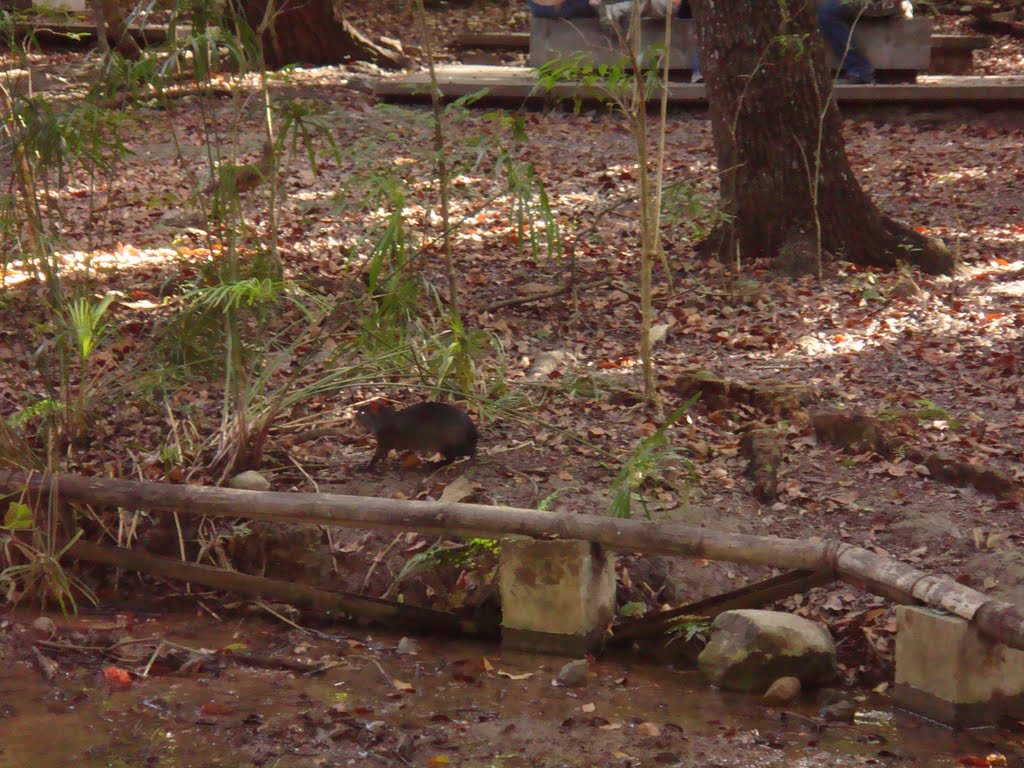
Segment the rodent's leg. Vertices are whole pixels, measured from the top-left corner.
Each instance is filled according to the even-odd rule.
[[[374,454],[370,461],[365,468],[368,471],[372,469],[378,461],[387,457],[389,449],[380,443],[378,443]]]

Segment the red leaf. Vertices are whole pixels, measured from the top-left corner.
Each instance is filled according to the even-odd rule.
[[[105,680],[112,689],[123,690],[130,687],[132,681],[131,674],[127,671],[121,668],[114,666],[104,667],[102,671]]]

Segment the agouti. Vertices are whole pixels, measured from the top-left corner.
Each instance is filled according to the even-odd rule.
[[[454,406],[438,402],[423,402],[398,411],[384,401],[377,400],[356,408],[356,421],[374,434],[377,441],[377,448],[366,469],[371,469],[380,460],[386,458],[390,450],[412,450],[427,454],[440,453],[444,456],[441,466],[450,463],[460,456],[475,456],[478,437],[478,431],[467,413]]]

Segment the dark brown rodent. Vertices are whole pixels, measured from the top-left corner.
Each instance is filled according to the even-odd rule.
[[[440,452],[443,456],[442,465],[450,463],[460,456],[475,456],[478,437],[478,431],[467,413],[452,405],[436,402],[423,402],[398,411],[384,401],[376,400],[356,409],[356,420],[375,435],[377,442],[376,451],[365,469],[370,469],[379,461],[387,456],[390,450],[412,450],[424,453]]]

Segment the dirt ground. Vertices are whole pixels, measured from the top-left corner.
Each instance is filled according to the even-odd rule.
[[[1023,479],[1024,426],[1021,340],[1024,314],[1024,113],[908,110],[845,113],[848,152],[861,181],[882,209],[942,238],[959,252],[962,269],[953,279],[880,273],[833,261],[822,280],[780,278],[763,263],[742,264],[738,274],[694,255],[695,221],[684,217],[665,231],[673,285],[659,273],[655,324],[667,326],[656,348],[660,392],[669,411],[684,403],[675,381],[693,366],[749,383],[772,381],[809,386],[819,407],[914,413],[914,444]],[[478,147],[499,147],[534,166],[567,239],[587,227],[606,206],[636,184],[630,137],[624,122],[602,110],[523,112],[526,143],[513,143],[494,116],[483,109],[451,113],[447,136],[457,169],[455,211],[468,218],[455,239],[465,321],[502,342],[504,369],[490,361],[482,374],[506,383],[527,405],[505,414],[473,407],[482,436],[478,459],[441,470],[402,467],[393,457],[377,475],[362,471],[373,444],[349,422],[352,404],[382,393],[413,403],[415,391],[361,385],[309,398],[271,430],[265,472],[276,490],[331,491],[358,495],[435,499],[458,476],[474,486],[466,500],[567,512],[607,513],[617,468],[658,420],[638,400],[637,210],[619,208],[577,246],[579,280],[588,285],[575,308],[567,297],[492,310],[492,303],[563,284],[565,262],[521,246],[493,156]],[[131,383],[153,358],[166,323],[213,255],[190,230],[187,199],[201,181],[207,135],[215,134],[225,155],[254,161],[262,141],[260,107],[250,80],[247,101],[189,96],[164,109],[144,106],[127,113],[122,138],[132,152],[93,197],[87,172],[71,167],[55,196],[69,281],[96,296],[118,290],[100,370],[119,396],[96,404],[89,438],[65,449],[65,472],[211,483],[209,437],[219,429],[221,382],[194,380],[173,393]],[[650,518],[760,534],[849,541],[1024,605],[1024,531],[1019,501],[937,481],[920,464],[870,453],[849,455],[816,439],[806,412],[781,416],[740,404],[711,407],[698,403],[671,433],[693,466],[672,468],[663,484],[647,490]],[[394,749],[413,696],[445,719],[420,721],[416,757],[467,749],[468,765],[582,765],[640,749],[646,762],[688,765],[842,765],[772,746],[770,732],[813,753],[820,745],[801,720],[732,722],[733,702],[700,688],[701,707],[721,707],[723,720],[695,726],[680,713],[631,713],[637,690],[614,681],[628,675],[653,687],[660,672],[617,669],[596,681],[611,708],[603,724],[576,714],[584,699],[550,685],[550,661],[543,674],[518,682],[489,673],[457,691],[379,691],[356,727],[330,711],[331,675],[317,683],[318,711],[296,716],[312,694],[296,688],[274,738],[299,753],[259,765],[320,765],[302,750],[341,727],[338,759],[357,762],[383,742]],[[284,165],[279,246],[289,277],[323,295],[356,299],[369,248],[365,239],[385,216],[363,196],[369,176],[385,167],[410,182],[404,222],[411,231],[433,238],[440,233],[430,162],[428,114],[421,108],[382,107],[359,86],[367,71],[358,66],[292,71],[271,86],[281,101],[315,105],[343,155],[322,154],[315,174],[300,151]],[[383,595],[409,560],[433,538],[314,531],[282,547],[266,566],[270,576],[317,572],[328,586]],[[894,629],[887,601],[835,585],[788,599],[783,607],[826,622],[843,643],[845,681],[875,686],[888,675]],[[37,292],[19,263],[5,263],[0,301],[0,417],[19,413],[47,394],[38,353],[48,331]],[[770,569],[626,555],[620,567],[620,601],[677,606],[770,575]],[[696,199],[715,199],[715,158],[706,113],[677,111],[668,118],[666,177],[687,180]],[[253,713],[232,703],[231,726],[190,725],[225,750],[227,766],[244,733],[269,726],[281,708],[272,678],[256,675],[230,689],[233,672],[209,685],[235,702],[251,692],[267,701],[256,724],[244,722]],[[738,446],[743,431],[763,424],[782,430],[785,456],[777,501],[755,500]],[[131,734],[146,732],[202,704],[161,692],[152,701],[135,689],[109,702],[114,723],[129,699]],[[446,673],[458,651],[437,643],[413,662],[395,657],[388,675],[363,660],[351,686]],[[473,603],[487,587],[457,571],[407,585],[407,598],[448,605]],[[34,57],[54,84],[90,77],[92,63],[79,52]],[[1020,73],[1021,41],[998,38],[995,48],[977,56],[986,74]],[[497,3],[488,10],[437,14],[446,31],[494,28],[508,7]],[[860,732],[852,740],[868,752],[828,747],[855,763],[896,761]],[[4,692],[30,691],[41,730],[53,698],[28,676]],[[529,732],[517,749],[534,763],[496,756],[490,744],[518,729]],[[194,448],[168,464],[162,451],[182,424],[195,432]],[[267,195],[259,189],[244,200],[255,232],[267,232]],[[478,682],[499,703],[515,682],[519,704],[490,717],[497,704],[474,704]],[[407,13],[379,4],[379,32],[408,30]],[[551,704],[540,724],[521,725],[522,707],[538,700]],[[595,750],[576,764],[553,758],[551,745]],[[445,285],[442,260],[435,250],[422,273],[431,284]],[[537,357],[556,350],[560,363],[543,376],[530,374]],[[680,728],[638,737],[640,722],[680,723]],[[744,743],[734,755],[718,755],[723,730]],[[296,438],[318,427],[334,427],[335,434],[306,442]],[[217,698],[183,685],[175,696]],[[244,544],[232,545],[243,561],[251,555]]]

